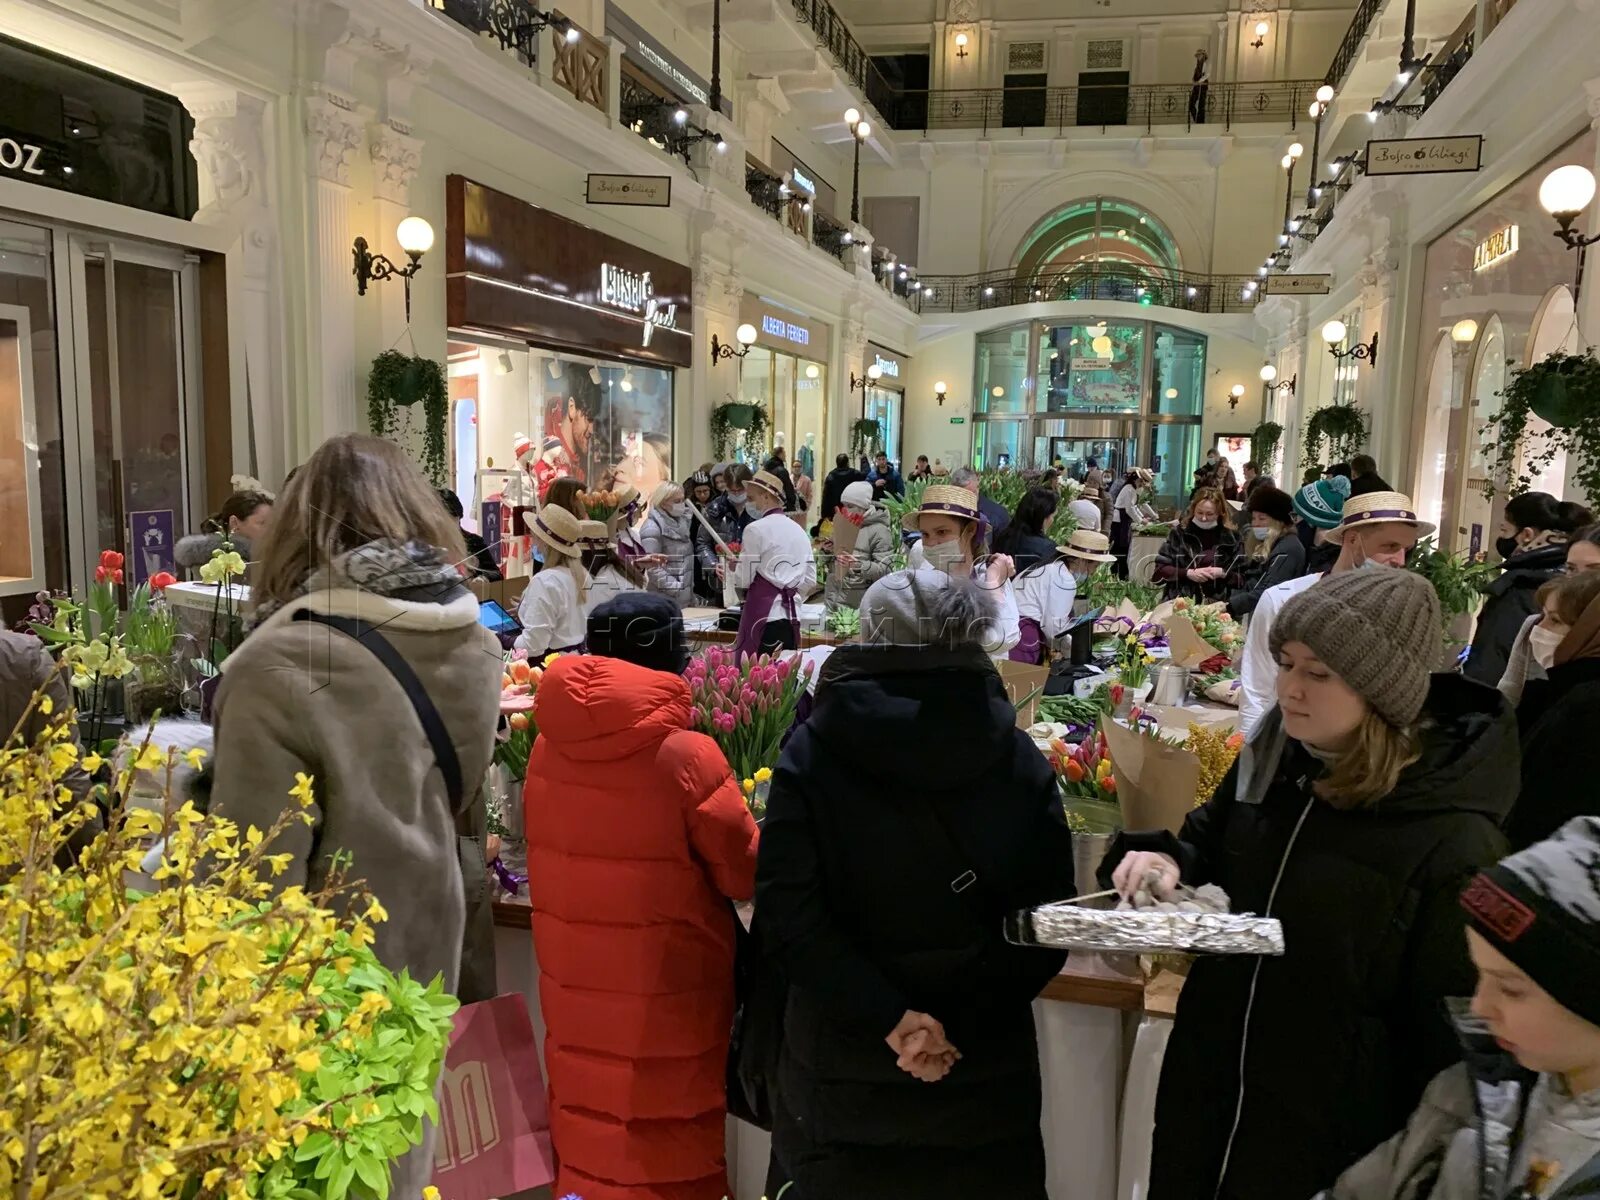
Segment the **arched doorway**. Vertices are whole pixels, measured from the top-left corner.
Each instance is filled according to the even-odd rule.
[[[1418,466],[1418,485],[1415,499],[1417,512],[1441,530],[1445,528],[1443,518],[1445,486],[1449,455],[1449,430],[1452,414],[1457,405],[1455,383],[1456,355],[1448,335],[1439,337],[1430,370],[1426,402],[1426,420],[1422,441],[1422,459]]]
[[[1478,340],[1466,383],[1462,495],[1458,507],[1471,551],[1481,550],[1492,541],[1497,509],[1494,501],[1485,493],[1494,469],[1498,437],[1494,430],[1484,428],[1501,410],[1507,374],[1507,357],[1504,325],[1497,314],[1486,321]],[[1496,495],[1502,505],[1504,496]]]
[[[1581,349],[1582,339],[1577,326],[1575,297],[1569,287],[1561,285],[1552,289],[1543,299],[1530,330],[1525,361],[1532,366],[1555,353],[1574,354]],[[1560,498],[1565,494],[1568,457],[1565,451],[1557,451],[1548,464],[1536,466],[1532,469],[1530,490],[1544,491]],[[1526,448],[1540,448],[1551,426],[1541,418],[1534,416],[1528,421]]]

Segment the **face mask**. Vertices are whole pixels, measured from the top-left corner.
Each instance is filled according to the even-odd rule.
[[[1193,526],[1197,529],[1208,531],[1215,529],[1219,523],[1215,519],[1205,520],[1198,518],[1194,518],[1192,522]]]
[[[1529,640],[1531,654],[1540,665],[1547,670],[1553,668],[1556,651],[1564,640],[1565,634],[1546,629],[1541,626],[1536,626],[1530,631]]]
[[[954,540],[930,546],[925,540],[922,547],[924,559],[933,569],[947,573],[965,559],[965,552],[959,540]]]
[[[1366,559],[1360,563],[1358,569],[1378,569],[1389,568],[1393,565],[1383,560],[1373,559]]]
[[[736,493],[730,492],[726,494],[731,503],[736,507],[742,510],[746,508],[748,504],[748,499],[746,493]]]
[[[1252,527],[1251,533],[1254,538],[1259,541],[1266,541],[1272,532],[1271,527]]]
[[[1503,559],[1509,558],[1516,553],[1519,548],[1518,540],[1514,535],[1510,537],[1499,537],[1496,542],[1496,550]]]
[[[680,515],[681,507],[678,503],[670,503],[661,505],[661,509],[665,516],[671,518],[675,518]]]

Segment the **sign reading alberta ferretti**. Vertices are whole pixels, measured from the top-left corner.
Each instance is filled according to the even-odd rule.
[[[1370,176],[1412,175],[1438,173],[1468,173],[1482,170],[1483,135],[1459,135],[1446,137],[1373,140],[1368,142],[1365,173]]]
[[[830,326],[807,315],[750,292],[746,292],[741,303],[740,322],[751,324],[757,331],[757,345],[818,362],[828,362],[831,332]]]
[[[514,336],[540,345],[688,367],[692,362],[692,274],[689,268],[460,176],[447,179],[447,319],[451,328]]]

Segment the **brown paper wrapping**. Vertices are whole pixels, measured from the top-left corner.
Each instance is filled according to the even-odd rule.
[[[1220,652],[1200,636],[1191,622],[1181,614],[1172,614],[1164,624],[1168,639],[1171,661],[1193,670]]]
[[[1200,773],[1199,758],[1189,750],[1137,733],[1115,721],[1105,721],[1099,726],[1106,739],[1125,829],[1136,831],[1166,829],[1177,835],[1189,811],[1193,809]]]
[[[854,553],[861,531],[861,527],[837,515],[832,524],[832,537],[834,554]]]

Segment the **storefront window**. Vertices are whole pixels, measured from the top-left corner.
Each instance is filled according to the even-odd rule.
[[[1189,331],[1162,328],[1156,333],[1153,383],[1154,411],[1164,414],[1199,416],[1203,413],[1207,338]]]
[[[768,412],[770,430],[767,444],[759,447],[741,445],[734,457],[755,469],[760,467],[772,451],[783,446],[792,478],[802,472],[815,482],[819,463],[826,461],[827,369],[823,364],[757,346],[741,362],[740,398],[743,402],[762,405]],[[820,489],[814,489],[813,500],[820,501]]]
[[[55,353],[34,353],[34,347],[53,347],[55,322],[49,231],[0,221],[4,250],[0,254],[0,531],[0,595],[28,596],[44,587],[63,589],[67,587],[65,500],[62,469],[63,453]],[[34,465],[31,446],[37,446],[38,466]]]
[[[889,389],[869,387],[866,393],[864,412],[865,419],[878,421],[883,432],[885,451],[893,462],[902,463],[903,448],[901,442],[903,393]]]
[[[1141,406],[1145,325],[1099,323],[1045,327],[1040,342],[1037,370],[1042,412],[1099,412],[1138,411]]]
[[[975,411],[994,413],[1023,413],[1029,411],[1027,390],[1029,326],[1019,325],[978,335],[976,351],[977,358]]]
[[[450,377],[458,484],[470,459],[462,443],[465,428],[477,447],[474,468],[514,469],[517,464],[513,445],[518,434],[526,434],[535,447],[535,457],[550,467],[548,478],[574,477],[593,489],[629,483],[647,497],[659,483],[674,478],[671,438],[673,411],[673,371],[653,366],[604,361],[539,350],[509,349],[458,342],[451,343]],[[492,490],[474,487],[470,493],[480,498]],[[457,486],[465,506],[469,494]]]
[[[1442,337],[1433,356],[1427,391],[1427,419],[1422,445],[1416,501],[1418,514],[1430,522],[1442,528],[1445,480],[1448,456],[1448,431],[1453,411],[1457,406],[1456,376],[1462,352],[1453,350],[1451,338]]]
[[[1030,423],[1015,420],[979,422],[974,428],[973,464],[980,470],[995,470],[1008,467],[1021,468],[1029,465],[1022,453],[1023,441]]]
[[[1146,462],[1137,464],[1147,466],[1155,476],[1152,484],[1157,497],[1155,506],[1159,509],[1179,506],[1186,501],[1191,491],[1193,464],[1199,460],[1202,431],[1199,424],[1181,423],[1156,425],[1150,428],[1148,435],[1149,450]],[[1238,465],[1242,467],[1243,458]]]

